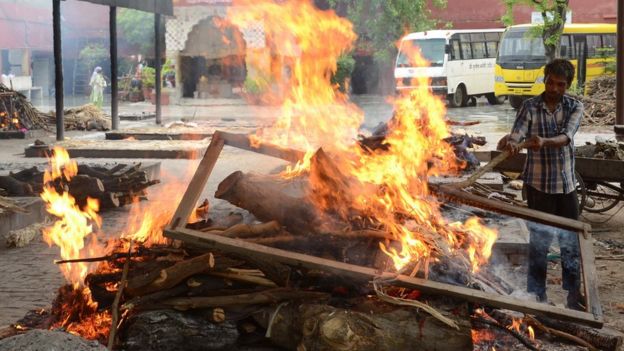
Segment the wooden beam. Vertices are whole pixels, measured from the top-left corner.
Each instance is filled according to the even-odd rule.
[[[170,224],[170,228],[174,229],[179,226],[185,226],[204,188],[222,150],[224,145],[224,141],[219,132],[215,132],[209,145],[182,199]]]
[[[546,213],[527,208],[514,206],[465,192],[459,189],[445,185],[435,186],[430,185],[432,190],[440,197],[444,197],[462,203],[508,215],[525,219],[581,233],[587,232],[591,230],[591,225],[575,220]]]
[[[250,139],[250,135],[243,134],[239,134],[217,131],[215,133],[220,133],[226,145],[271,156],[295,163],[304,158],[305,152],[297,150],[285,148],[276,145],[268,144],[261,144],[258,146],[251,145]]]
[[[591,232],[585,230],[583,237],[579,237],[580,252],[581,258],[581,264],[584,286],[584,290],[586,301],[587,311],[593,314],[593,315],[602,317],[602,310],[599,299],[598,291],[597,274],[595,264],[595,258],[593,248]]]
[[[310,269],[316,269],[339,275],[343,277],[366,281],[376,279],[390,281],[393,285],[417,289],[425,293],[448,296],[479,304],[500,308],[515,310],[520,312],[566,320],[585,324],[595,327],[602,327],[603,323],[601,316],[595,316],[590,313],[566,309],[530,301],[519,300],[506,296],[492,294],[468,288],[386,272],[382,272],[372,268],[364,267],[269,247],[239,240],[179,227],[175,229],[165,229],[165,236],[210,249],[257,258]]]

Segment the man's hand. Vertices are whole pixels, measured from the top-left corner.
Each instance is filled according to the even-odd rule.
[[[497,150],[501,151],[505,150],[509,152],[513,155],[517,154],[521,151],[522,147],[517,143],[510,139],[510,135],[508,134],[499,140],[499,141],[497,145]]]
[[[539,136],[535,135],[525,141],[525,147],[534,151],[537,151],[543,147],[544,147],[544,138],[543,138]]]

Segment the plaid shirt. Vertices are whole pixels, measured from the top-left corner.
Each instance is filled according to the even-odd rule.
[[[567,136],[570,142],[566,145],[561,147],[544,147],[537,151],[527,150],[527,158],[522,176],[526,184],[531,186],[540,191],[553,194],[567,194],[576,189],[574,150],[574,136],[578,129],[583,115],[583,104],[577,100],[565,95],[552,113],[548,111],[543,99],[543,94],[525,101],[518,112],[510,136],[513,141],[519,142],[534,135],[546,138],[551,138],[563,134]]]

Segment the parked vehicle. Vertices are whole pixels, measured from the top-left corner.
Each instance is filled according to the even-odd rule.
[[[491,104],[498,104],[505,100],[496,97],[494,93],[494,65],[500,37],[504,29],[475,29],[471,30],[436,30],[412,33],[402,38],[394,72],[398,92],[412,89],[416,77],[430,77],[430,85],[433,92],[448,98],[449,105],[453,107],[465,106],[471,97],[485,96]],[[430,64],[425,67],[415,67],[410,63],[409,52],[418,51]]]
[[[544,90],[544,82],[543,69],[546,63],[545,51],[542,38],[531,31],[534,25],[524,24],[509,27],[503,35],[496,60],[495,75],[495,95],[500,96],[508,96],[511,106],[518,109],[524,99],[541,94]],[[577,72],[573,85],[583,92],[587,82],[598,76],[611,73],[610,66],[614,65],[616,52],[616,24],[565,24],[561,40],[560,57],[568,59],[575,65]]]

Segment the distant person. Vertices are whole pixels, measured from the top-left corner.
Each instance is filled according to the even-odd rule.
[[[574,136],[579,128],[583,113],[583,104],[577,100],[564,94],[574,80],[575,68],[568,60],[556,59],[546,65],[544,69],[545,92],[524,102],[518,112],[510,134],[502,138],[498,144],[498,149],[507,149],[513,154],[517,154],[523,141],[528,150],[526,161],[522,175],[529,208],[548,213],[577,220],[579,216],[579,209],[576,188],[574,148]],[[561,252],[562,280],[563,289],[568,291],[567,307],[578,310],[585,309],[582,304],[584,300],[580,291],[580,258],[578,237],[576,233],[565,231],[557,231]],[[527,285],[527,291],[536,295],[538,301],[547,302],[546,290],[547,256],[554,234],[546,229],[531,225]]]
[[[91,103],[100,108],[102,107],[103,103],[103,93],[104,89],[107,85],[107,84],[102,72],[102,68],[97,66],[92,74],[89,85],[91,86],[91,92],[90,99]]]

